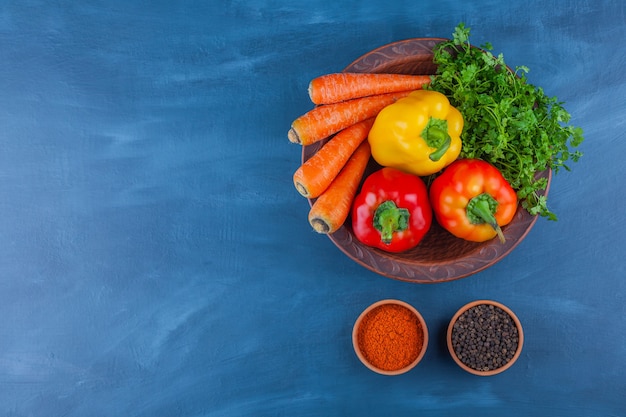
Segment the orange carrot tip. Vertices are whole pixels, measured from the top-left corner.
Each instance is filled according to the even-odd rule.
[[[371,155],[369,143],[365,140],[357,149],[343,168],[327,189],[316,199],[311,208],[308,218],[310,224],[316,232],[324,234],[331,234],[337,231],[345,222],[350,212],[355,196]]]
[[[308,198],[315,198],[325,191],[344,166],[361,143],[366,139],[371,128],[374,122],[375,118],[370,118],[349,127],[339,132],[333,137],[318,151],[300,166],[293,175],[294,186],[301,195]]]
[[[393,74],[389,73],[382,74],[374,73],[333,73],[320,76],[312,80],[309,84],[308,91],[311,101],[316,104],[329,104],[366,96],[421,89],[427,84],[431,83],[431,77],[427,75]]]
[[[399,92],[375,95],[324,105],[318,106],[294,120],[288,133],[288,137],[291,142],[303,145],[309,145],[324,139],[337,132],[350,126],[377,115],[383,108],[399,99],[408,95],[412,90]]]

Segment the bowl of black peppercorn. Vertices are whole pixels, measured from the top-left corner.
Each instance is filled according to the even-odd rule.
[[[517,316],[506,306],[498,302],[490,300],[478,300],[469,303],[460,308],[452,318],[449,324],[447,332],[447,341],[448,349],[454,361],[463,369],[472,374],[482,376],[490,376],[498,374],[506,370],[512,366],[521,354],[524,338],[522,326]]]

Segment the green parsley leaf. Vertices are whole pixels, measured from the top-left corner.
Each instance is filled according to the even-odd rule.
[[[493,55],[491,43],[485,43],[480,49],[470,45],[470,29],[460,22],[455,29],[451,39],[438,44],[434,50],[434,62],[437,66],[437,74],[427,88],[445,94],[453,105],[463,114],[465,123],[462,135],[463,148],[460,157],[484,159],[496,166],[515,190],[522,205],[531,215],[537,214],[555,221],[557,216],[547,208],[547,198],[543,192],[547,186],[547,178],[538,178],[536,174],[551,168],[555,174],[562,168],[569,171],[568,161],[577,162],[582,155],[580,151],[573,151],[584,141],[582,128],[568,125],[571,116],[556,98],[546,96],[542,88],[529,84],[526,78],[529,68],[525,66],[517,66],[514,72],[506,65],[503,54]]]

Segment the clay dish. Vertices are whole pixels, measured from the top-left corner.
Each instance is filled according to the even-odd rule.
[[[424,357],[428,344],[428,330],[425,321],[419,311],[409,304],[401,300],[389,299],[385,299],[374,303],[365,309],[359,316],[355,322],[352,333],[352,341],[353,347],[358,358],[365,366],[374,372],[384,375],[399,375],[407,372],[414,368]],[[363,351],[359,338],[359,334],[361,326],[378,325],[371,322],[367,323],[365,319],[375,320],[376,315],[376,311],[379,307],[383,307],[386,305],[394,305],[406,310],[415,319],[415,326],[419,334],[421,334],[422,343],[418,346],[412,345],[407,348],[415,352],[415,356],[412,361],[403,367],[395,369],[382,369],[369,361],[367,357],[367,353]],[[389,333],[393,333],[395,329],[390,329]]]
[[[366,268],[386,277],[414,283],[438,283],[466,277],[488,268],[508,255],[527,235],[537,220],[537,216],[532,216],[520,206],[511,223],[503,228],[506,243],[502,244],[496,239],[482,243],[468,242],[455,237],[443,229],[434,221],[429,232],[416,248],[399,254],[392,254],[362,244],[353,235],[350,217],[341,228],[328,237],[349,258]],[[436,73],[436,67],[433,61],[433,46],[445,40],[438,38],[417,38],[400,41],[383,46],[363,55],[345,68],[344,72],[400,73],[429,75]],[[302,148],[302,163],[319,150],[328,140],[324,140]],[[538,176],[547,178],[548,184],[544,193],[547,194],[551,180],[551,171],[547,170]],[[366,172],[366,176],[379,168],[372,158]]]
[[[523,348],[524,334],[520,320],[508,307],[498,302],[490,300],[478,300],[469,303],[460,308],[452,318],[447,329],[447,345],[450,354],[459,367],[472,374],[480,376],[490,376],[498,374],[508,369],[517,361]],[[500,327],[508,330],[502,331],[495,330],[500,326],[496,324],[487,326],[488,317],[495,315],[498,310],[498,316],[509,316],[509,323]],[[484,321],[478,328],[474,328],[469,322],[477,322],[476,316],[472,317],[464,314],[475,307],[483,308],[484,312],[482,316]],[[490,334],[487,338],[478,344],[468,340],[477,340],[479,335]],[[462,316],[464,327],[455,329],[455,325]],[[488,345],[481,354],[469,353],[476,348],[480,349]],[[465,354],[473,358],[459,358],[460,353],[456,351],[463,349]],[[511,326],[515,328],[517,334],[508,331]],[[480,364],[490,364],[482,368],[475,365]],[[516,349],[510,349],[508,342],[512,344]],[[498,317],[493,323],[502,322]],[[493,306],[495,310],[488,310],[489,306]],[[484,330],[489,326],[493,330]],[[455,349],[455,340],[459,345]],[[452,332],[458,332],[455,337]],[[485,352],[490,352],[488,357]]]

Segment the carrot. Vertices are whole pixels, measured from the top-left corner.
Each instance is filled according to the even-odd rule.
[[[369,143],[365,140],[357,149],[337,176],[330,185],[314,202],[309,213],[308,219],[310,224],[317,233],[330,234],[338,230],[343,224],[349,215],[353,201],[371,155]]]
[[[358,147],[366,138],[374,122],[375,118],[371,118],[351,126],[339,132],[316,153],[299,167],[294,174],[293,178],[295,187],[302,196],[309,198],[315,198],[325,191],[347,162],[351,156]]]
[[[308,88],[308,92],[312,102],[316,104],[329,104],[351,99],[373,95],[403,91],[421,89],[425,84],[429,84],[431,80],[430,75],[424,75],[361,73],[331,73],[314,78],[310,83]]]
[[[318,106],[294,120],[288,133],[288,137],[291,142],[303,145],[309,145],[325,138],[343,129],[366,119],[376,116],[383,108],[399,99],[408,95],[410,91],[383,94],[360,98],[327,105]]]

